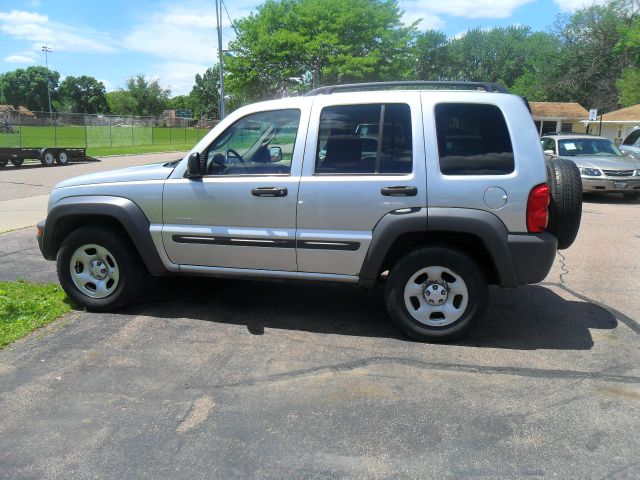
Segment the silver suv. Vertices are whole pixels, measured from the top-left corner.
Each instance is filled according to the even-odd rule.
[[[196,275],[259,279],[278,279],[337,282],[371,288],[382,281],[390,318],[409,335],[420,340],[443,341],[459,336],[481,316],[487,305],[489,284],[511,287],[542,281],[550,270],[558,246],[569,246],[578,230],[580,210],[576,213],[575,172],[565,164],[546,165],[536,130],[525,101],[494,84],[451,82],[396,82],[319,88],[303,97],[287,98],[255,104],[239,109],[210,131],[183,160],[82,176],[59,183],[51,194],[46,221],[38,225],[38,240],[44,257],[57,262],[59,280],[69,297],[91,311],[116,309],[135,299],[145,275]],[[566,216],[571,215],[572,231],[566,231]],[[549,167],[554,181],[547,184]]]

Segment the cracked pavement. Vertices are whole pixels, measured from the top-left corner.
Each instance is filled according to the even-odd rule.
[[[492,288],[488,314],[467,339],[444,345],[421,344],[402,338],[387,320],[380,293],[341,286],[203,279],[153,279],[139,303],[119,313],[97,314],[76,311],[0,352],[0,478],[392,478],[638,478],[640,451],[640,237],[640,204],[610,197],[588,197],[584,205],[583,224],[575,245],[559,254],[552,271],[542,284],[515,289]],[[0,279],[28,278],[38,281],[55,281],[55,265],[40,258],[31,228],[0,236]]]

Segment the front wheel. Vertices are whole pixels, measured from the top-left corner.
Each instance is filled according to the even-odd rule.
[[[71,299],[89,311],[111,311],[123,306],[135,299],[142,285],[144,274],[143,266],[134,248],[126,238],[114,232],[93,227],[83,227],[70,234],[63,243],[57,255],[57,271],[60,284]]]
[[[406,255],[391,270],[386,283],[386,301],[388,313],[395,324],[409,336],[420,341],[440,342],[453,340],[465,334],[484,313],[488,300],[488,286],[484,274],[473,259],[458,249],[442,246],[423,247]]]

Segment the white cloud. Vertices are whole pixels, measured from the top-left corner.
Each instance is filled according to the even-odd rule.
[[[436,15],[431,14],[422,12],[423,13],[413,10],[403,12],[402,21],[407,25],[411,24],[416,21],[419,21],[418,27],[424,29],[438,29],[443,27],[446,23],[443,19]]]
[[[407,15],[414,16],[425,16],[429,15],[433,16],[446,15],[469,18],[506,18],[512,15],[514,10],[526,4],[537,0],[458,0],[454,1],[450,0],[404,0],[401,4],[401,8],[407,12]],[[562,1],[573,1],[571,0],[559,0]]]
[[[566,12],[571,12],[576,10],[594,5],[602,5],[610,2],[610,0],[554,0],[554,3],[556,3],[560,9]]]
[[[106,33],[100,32],[83,25],[70,25],[50,20],[48,16],[37,13],[18,10],[7,12],[0,11],[0,31],[16,39],[29,41],[34,52],[40,50],[42,45],[48,45],[55,51],[63,51],[87,53],[110,53],[117,50],[116,42]]]
[[[34,56],[29,53],[25,55],[20,54],[16,54],[10,55],[4,58],[4,61],[10,63],[22,64],[26,64],[35,63],[36,60]]]
[[[151,76],[157,78],[159,82],[163,87],[171,89],[171,96],[181,95],[189,93],[194,84],[194,76],[199,73],[202,74],[211,65],[195,63],[187,62],[167,62],[162,64],[157,65],[154,69]]]

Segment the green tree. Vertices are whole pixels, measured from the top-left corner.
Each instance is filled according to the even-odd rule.
[[[412,75],[412,46],[415,36],[415,26],[404,26],[401,20],[401,13],[395,0],[267,0],[255,13],[235,22],[236,38],[229,44],[233,54],[225,58],[229,87],[249,100],[278,96],[294,91],[305,90],[317,85],[358,81],[401,79]]]
[[[630,67],[624,71],[621,77],[616,81],[616,85],[619,91],[619,102],[625,107],[640,104],[640,69],[635,67]]]
[[[174,110],[183,110],[181,109],[193,110],[193,104],[192,99],[190,95],[179,95],[168,99],[166,106],[167,109]]]
[[[2,83],[2,95],[7,103],[14,105],[24,105],[29,109],[35,111],[49,111],[49,106],[47,84],[49,83],[52,101],[58,98],[59,73],[40,66],[32,66],[25,69],[19,69],[4,73]]]
[[[71,111],[85,113],[106,113],[109,111],[104,84],[93,77],[84,75],[79,77],[68,76],[60,83],[60,97],[67,102]]]
[[[428,30],[418,35],[415,45],[416,65],[415,69],[416,77],[421,80],[446,80],[449,58],[449,43],[445,34],[439,31],[433,30]]]
[[[207,69],[202,75],[196,73],[195,80],[195,84],[192,89],[189,96],[193,107],[195,117],[219,118],[219,66],[216,65]]]
[[[120,89],[116,91],[106,93],[106,97],[109,109],[112,114],[121,115],[135,115],[137,112],[135,99],[131,96],[129,92]]]
[[[569,18],[562,18],[556,24],[554,30],[561,43],[561,62],[559,75],[553,82],[554,100],[578,102],[587,108],[596,108],[606,111],[610,111],[619,108],[616,80],[621,77],[627,62],[623,55],[616,54],[615,48],[621,40],[623,27],[631,22],[628,8],[621,4],[615,2],[604,6],[596,5],[578,11]]]
[[[170,95],[170,90],[161,88],[157,80],[147,81],[143,74],[139,74],[134,77],[129,78],[125,84],[125,91],[133,101],[135,105],[133,114],[141,116],[148,116],[159,115],[165,108]]]

